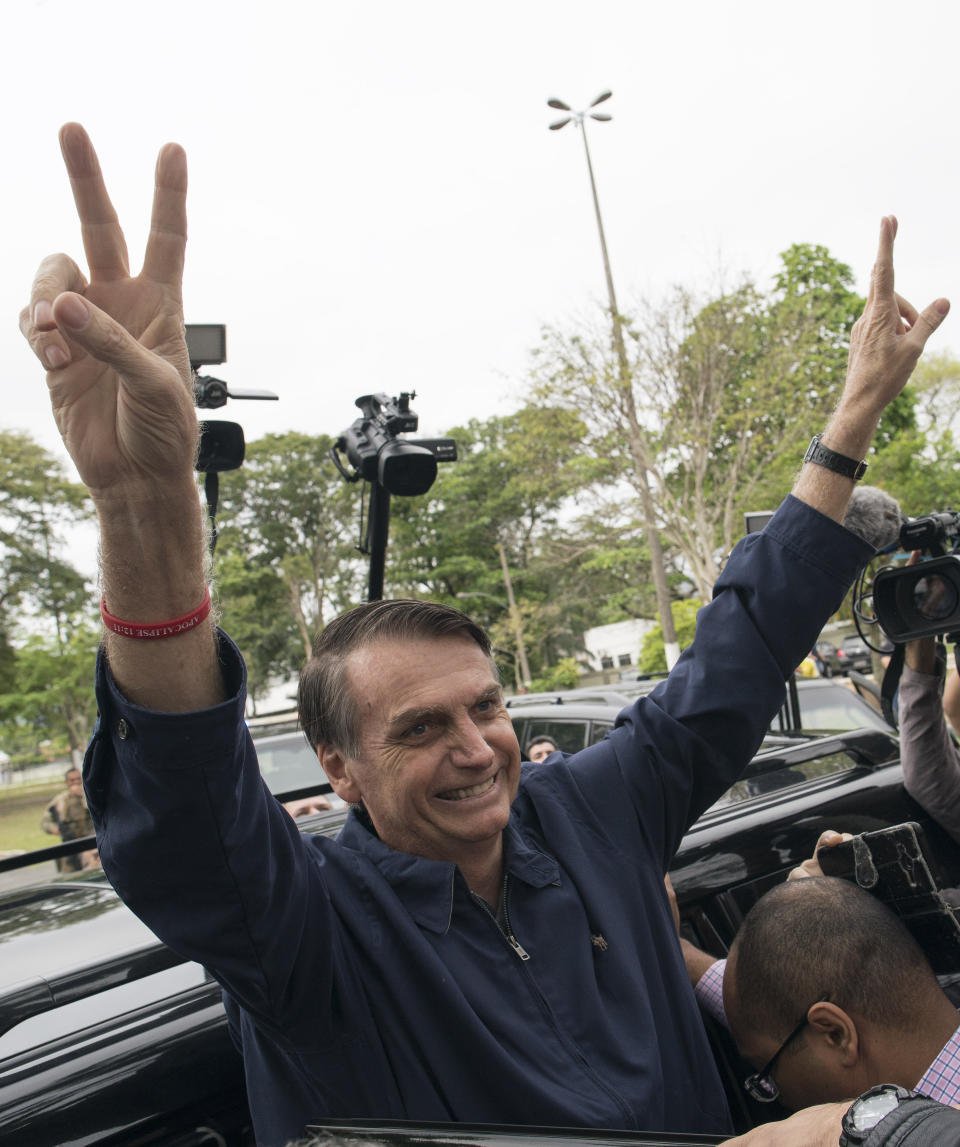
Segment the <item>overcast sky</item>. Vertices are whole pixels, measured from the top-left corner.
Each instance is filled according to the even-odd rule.
[[[882,0],[628,2],[373,0],[290,2],[24,0],[4,8],[0,97],[6,113],[0,355],[4,381],[0,427],[26,429],[51,448],[57,444],[41,373],[15,326],[36,265],[51,250],[83,254],[55,133],[62,122],[77,118],[89,128],[138,264],[148,220],[155,154],[167,139],[184,143],[190,160],[190,234],[185,291],[187,321],[228,324],[228,363],[214,371],[234,386],[273,388],[280,403],[231,403],[220,415],[241,421],[250,440],[271,429],[337,433],[354,419],[353,399],[365,392],[416,389],[422,434],[440,433],[462,419],[506,412],[517,405],[529,354],[544,323],[562,324],[603,300],[603,277],[581,142],[571,127],[551,133],[545,100],[553,94],[580,108],[608,87],[613,122],[591,125],[590,138],[621,309],[679,283],[708,287],[719,265],[768,285],[780,252],[793,242],[821,243],[853,267],[864,291],[882,213],[899,215],[898,289],[920,307],[943,293],[957,305],[933,345],[960,348],[960,244],[957,231],[957,89],[960,4],[932,1],[912,8]]]

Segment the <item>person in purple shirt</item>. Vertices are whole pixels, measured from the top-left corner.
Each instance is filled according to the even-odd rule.
[[[461,614],[420,603],[375,603],[334,622],[320,635],[304,677],[303,724],[338,795],[356,805],[337,841],[304,837],[263,786],[243,718],[244,670],[237,650],[212,624],[204,529],[193,471],[198,436],[180,299],[186,236],[186,161],[182,148],[167,144],[158,158],[152,221],[142,270],[132,276],[124,239],[89,138],[79,125],[66,125],[61,143],[82,226],[90,278],[65,254],[43,260],[20,326],[43,365],[58,428],[94,503],[100,527],[105,638],[96,676],[100,717],[83,773],[104,868],[122,897],[172,948],[205,964],[222,984],[241,1039],[258,1143],[275,1147],[324,1114],[719,1131],[729,1125],[722,1092],[687,979],[663,884],[667,864],[687,826],[733,781],[756,750],[792,673],[872,549],[839,524],[880,417],[906,384],[927,339],[949,310],[941,298],[919,313],[893,290],[894,218],[884,217],[866,310],[853,330],[848,378],[837,408],[809,451],[790,496],[765,531],[739,544],[698,621],[697,639],[659,689],[622,713],[610,738],[571,757],[521,769],[519,750],[483,633]],[[312,315],[296,297],[288,307],[309,361]],[[840,1113],[829,1111],[819,1126],[835,1133]]]

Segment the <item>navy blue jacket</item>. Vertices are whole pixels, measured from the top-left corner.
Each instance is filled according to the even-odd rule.
[[[172,717],[143,710],[122,699],[102,662],[97,671],[101,718],[84,766],[103,866],[123,899],[171,948],[206,965],[227,990],[242,1037],[251,1106],[260,1147],[277,1147],[324,1115],[722,1132],[730,1126],[725,1100],[683,964],[662,879],[685,829],[733,782],[756,750],[784,692],[783,682],[809,649],[872,548],[792,497],[765,530],[738,546],[698,622],[697,640],[659,689],[621,713],[608,739],[558,763],[525,766],[505,838],[506,912],[522,957],[453,865],[393,851],[353,811],[337,840],[304,837],[264,787],[244,722],[243,662],[225,636],[220,645],[230,700],[210,710]]]

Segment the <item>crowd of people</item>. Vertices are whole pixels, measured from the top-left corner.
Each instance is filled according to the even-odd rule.
[[[353,806],[338,840],[303,836],[262,784],[244,715],[244,668],[240,652],[213,623],[203,521],[193,472],[198,437],[180,300],[186,233],[186,160],[181,148],[169,144],[159,153],[151,227],[142,270],[131,275],[125,242],[90,140],[79,125],[66,125],[60,139],[79,214],[89,275],[65,254],[44,259],[21,317],[22,330],[44,367],[57,426],[98,511],[105,637],[95,672],[100,718],[84,763],[84,782],[104,869],[128,905],[174,950],[205,965],[224,987],[229,1017],[242,1043],[251,1111],[260,1147],[280,1147],[326,1116],[581,1126],[730,1135],[731,1119],[675,927],[664,875],[685,829],[736,779],[757,749],[792,675],[874,548],[841,524],[880,416],[906,384],[928,338],[948,312],[946,299],[918,311],[893,289],[894,218],[883,218],[866,308],[853,330],[846,383],[837,409],[805,455],[793,490],[766,528],[736,547],[698,621],[696,638],[662,686],[624,712],[609,738],[569,757],[554,751],[524,766],[484,631],[461,612],[424,601],[371,601],[333,620],[317,637],[299,688],[301,723],[336,793]],[[751,1084],[814,1106],[730,1142],[745,1145],[959,1142],[959,1112],[914,1090],[952,1019],[912,948],[899,945],[912,978],[869,1008],[846,992],[841,957],[876,927],[892,951],[894,926],[845,901],[833,882],[814,879],[783,886],[749,916],[722,978],[729,1027],[757,1068]],[[815,961],[786,948],[776,974],[755,987],[756,951],[771,943],[763,912],[809,925]],[[881,1057],[874,1043],[922,1006],[925,1038]],[[824,993],[811,965],[828,959],[817,923],[835,913],[836,979]],[[829,1088],[805,1083],[819,1062],[837,1076]],[[811,1051],[807,1074],[786,1076],[802,1045]],[[310,324],[291,299],[292,322]]]

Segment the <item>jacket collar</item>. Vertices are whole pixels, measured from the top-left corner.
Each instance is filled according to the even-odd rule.
[[[454,863],[427,859],[394,850],[380,840],[366,814],[356,808],[351,810],[338,837],[339,843],[360,853],[376,866],[418,925],[439,934],[445,934],[451,923],[455,891],[458,883],[465,892],[466,886]],[[560,871],[557,860],[525,839],[512,814],[504,833],[504,860],[506,873],[536,889],[559,883]]]

